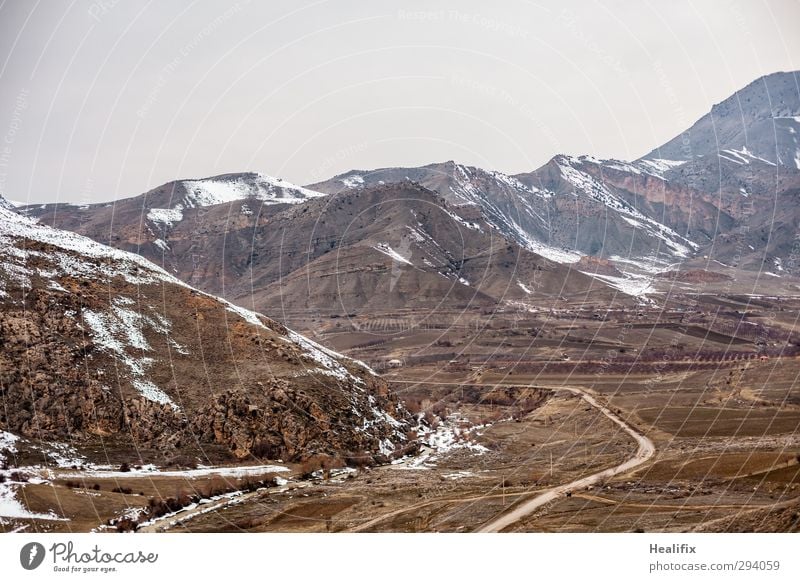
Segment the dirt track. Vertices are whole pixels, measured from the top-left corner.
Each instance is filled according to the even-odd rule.
[[[655,454],[655,446],[651,440],[639,432],[584,390],[576,387],[563,387],[558,389],[578,394],[588,403],[620,426],[637,441],[639,446],[634,456],[618,466],[607,469],[556,487],[551,488],[539,493],[531,499],[522,503],[508,512],[494,519],[475,531],[479,532],[500,532],[532,513],[537,509],[555,500],[569,492],[596,484],[600,481],[629,471],[649,460]]]

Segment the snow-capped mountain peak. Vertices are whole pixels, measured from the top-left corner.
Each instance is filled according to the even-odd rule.
[[[259,173],[244,173],[224,175],[202,179],[180,181],[186,191],[186,195],[175,204],[172,209],[180,205],[185,208],[203,207],[246,199],[254,199],[266,203],[286,203],[295,204],[304,202],[309,199],[324,196],[324,194],[293,184],[282,179]]]

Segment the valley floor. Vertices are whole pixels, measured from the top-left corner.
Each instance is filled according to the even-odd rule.
[[[34,471],[27,484],[11,485],[11,469],[4,471],[25,515],[0,518],[0,529],[7,531],[114,531],[138,524],[139,531],[405,532],[538,531],[796,531],[800,530],[800,360],[794,353],[796,300],[713,296],[694,298],[691,310],[677,301],[663,309],[647,305],[631,312],[565,307],[564,311],[437,314],[424,323],[416,314],[392,313],[306,322],[320,340],[380,368],[411,412],[420,417],[421,454],[376,467],[309,472],[301,466],[277,462],[248,468],[151,470],[147,467],[121,472],[114,466],[81,471],[67,468]]]

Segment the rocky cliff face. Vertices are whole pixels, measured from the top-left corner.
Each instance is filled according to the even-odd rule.
[[[384,457],[410,444],[406,439],[410,418],[385,383],[365,366],[333,353],[267,318],[191,288],[140,257],[100,245],[86,238],[36,224],[7,210],[0,210],[0,366],[3,372],[0,389],[5,404],[0,414],[0,430],[37,440],[108,443],[123,447],[179,450],[186,447],[220,446],[239,459],[254,457],[301,459],[315,454],[377,456]]]

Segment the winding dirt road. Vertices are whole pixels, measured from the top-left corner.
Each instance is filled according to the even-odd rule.
[[[537,492],[535,496],[480,527],[476,532],[499,532],[529,515],[541,507],[563,496],[568,492],[584,488],[605,479],[627,472],[649,460],[655,454],[655,446],[651,440],[639,432],[582,388],[574,387],[545,387],[555,392],[564,391],[576,394],[627,432],[639,444],[635,455],[623,463],[614,467],[583,477],[572,482]],[[165,531],[178,524],[210,511],[222,509],[229,505],[241,503],[257,496],[258,492],[244,494],[234,499],[226,499],[190,508],[160,519],[143,527],[138,531]],[[474,502],[493,497],[500,497],[505,494],[449,499],[433,499],[408,507],[401,508],[389,513],[381,515],[348,530],[355,532],[367,530],[385,520],[413,509],[444,502]],[[304,486],[296,482],[294,486]]]
[[[608,408],[600,403],[590,394],[583,389],[572,387],[558,387],[558,391],[567,391],[577,394],[587,402],[625,430],[638,444],[638,449],[632,458],[617,466],[581,478],[566,484],[554,487],[540,492],[534,497],[480,527],[476,532],[499,532],[531,514],[539,508],[563,496],[568,492],[594,485],[600,481],[628,471],[648,461],[655,454],[655,447],[652,441],[632,427]]]

